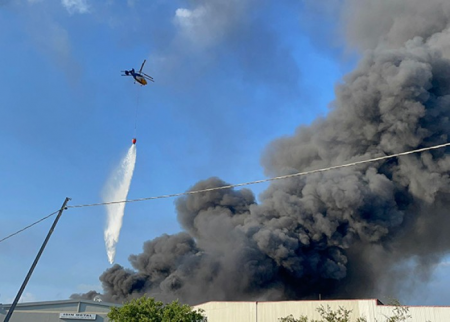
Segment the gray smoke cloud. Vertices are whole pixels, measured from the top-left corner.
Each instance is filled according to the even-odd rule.
[[[191,304],[213,300],[271,300],[316,298],[319,293],[328,298],[378,297],[382,295],[399,295],[410,275],[418,273],[425,281],[434,266],[450,248],[449,224],[450,158],[446,149],[442,149],[371,164],[274,182],[261,196],[258,204],[250,190],[222,190],[183,197],[176,201],[178,217],[184,231],[175,235],[165,235],[145,243],[142,254],[130,256],[131,270],[115,265],[100,276],[106,300],[122,301],[145,293],[162,300],[178,299]],[[280,138],[269,145],[261,160],[267,175],[274,176],[331,166],[448,142],[450,131],[450,61],[449,40],[450,4],[445,1],[395,1],[347,0],[341,6],[345,34],[350,44],[362,52],[362,58],[356,69],[345,77],[336,87],[336,98],[328,115],[307,126],[300,126],[292,136]],[[195,184],[192,190],[221,186],[227,184],[216,177]]]
[[[407,41],[416,37],[420,37],[426,41],[435,42],[436,38],[449,37],[450,4],[444,0],[434,0],[429,2],[425,2],[418,0],[394,0],[396,1],[384,0],[377,1],[369,0],[346,0],[342,12],[342,21],[344,26],[346,39],[351,44],[362,50],[371,49],[382,46],[383,47],[398,48],[403,46]],[[441,43],[441,50],[446,47],[448,49],[448,45]]]

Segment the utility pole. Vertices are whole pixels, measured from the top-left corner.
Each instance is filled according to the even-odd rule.
[[[9,321],[18,302],[31,276],[44,250],[63,212],[66,209],[66,205],[71,198],[66,198],[56,217],[54,222],[48,233],[46,238],[43,243],[30,269],[21,287],[9,309],[7,314],[3,322],[9,322]]]

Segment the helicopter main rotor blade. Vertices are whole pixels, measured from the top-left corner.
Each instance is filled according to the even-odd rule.
[[[148,78],[153,79],[153,77],[147,74],[143,73],[141,73],[142,75]]]
[[[143,75],[141,74],[142,77],[153,82],[154,82],[154,79],[152,77],[145,75]]]
[[[147,60],[144,60],[140,68],[139,73],[141,73],[144,65],[146,61]]]

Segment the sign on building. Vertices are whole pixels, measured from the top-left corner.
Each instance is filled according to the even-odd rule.
[[[85,320],[96,320],[96,314],[77,313],[60,313],[59,317],[60,319]]]

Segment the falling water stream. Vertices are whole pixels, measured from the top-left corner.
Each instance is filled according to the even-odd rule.
[[[126,155],[122,160],[120,164],[111,174],[104,188],[103,199],[105,202],[126,200],[129,190],[136,162],[136,145],[133,144],[129,149]],[[108,260],[111,265],[114,261],[116,250],[116,245],[119,239],[120,232],[122,225],[125,207],[126,203],[118,203],[114,204],[106,205],[107,215],[107,220],[104,232],[104,237]]]

